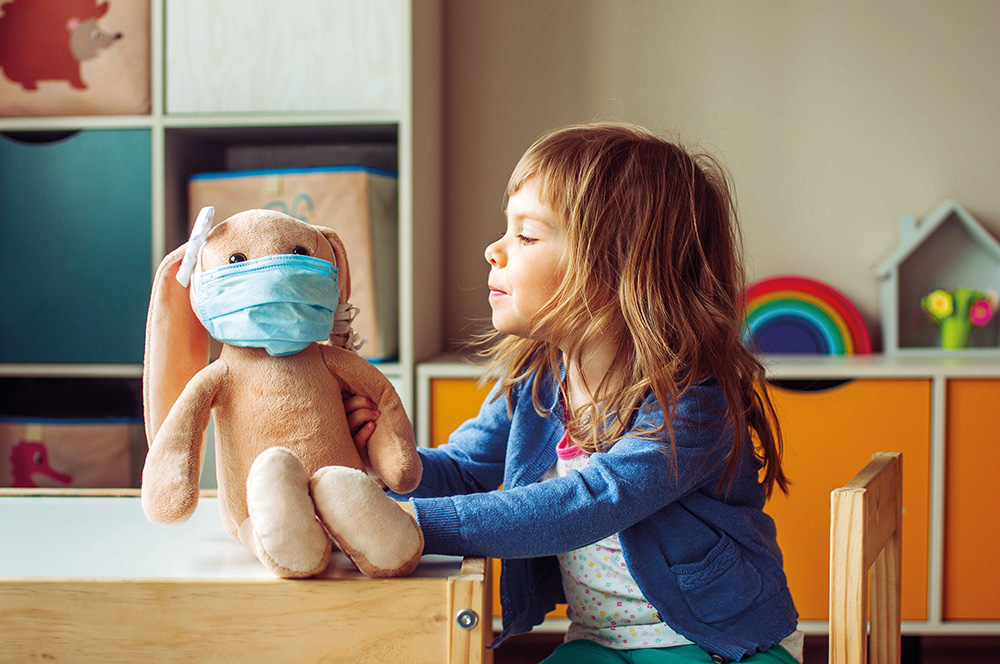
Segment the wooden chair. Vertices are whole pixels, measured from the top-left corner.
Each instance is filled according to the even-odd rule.
[[[829,664],[861,664],[868,662],[869,649],[872,663],[900,663],[901,651],[901,569],[902,455],[898,453],[876,453],[868,464],[844,486],[831,492],[831,548],[830,569]],[[870,645],[868,630],[870,612]]]

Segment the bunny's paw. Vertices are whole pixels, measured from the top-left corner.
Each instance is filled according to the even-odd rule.
[[[310,483],[316,510],[331,536],[364,574],[370,577],[406,576],[415,569],[423,550],[423,536],[417,524],[363,472],[348,467],[329,466],[316,471]]]
[[[249,517],[239,529],[239,537],[272,572],[283,578],[301,578],[317,574],[326,568],[330,560],[331,543],[318,519],[309,492],[309,478],[303,465],[288,449],[274,446],[260,454],[253,463],[247,481],[247,500]]]

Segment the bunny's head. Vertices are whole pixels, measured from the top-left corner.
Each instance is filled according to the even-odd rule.
[[[281,356],[297,353],[312,343],[328,340],[333,330],[338,309],[347,309],[350,292],[350,274],[346,253],[337,233],[327,228],[314,226],[273,210],[249,210],[233,216],[212,228],[212,209],[206,208],[198,218],[190,241],[162,261],[155,280],[149,314],[145,363],[148,430],[152,436],[185,385],[208,361],[209,335],[230,346],[265,349],[270,355]]]

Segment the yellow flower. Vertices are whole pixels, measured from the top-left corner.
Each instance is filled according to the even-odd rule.
[[[954,307],[952,295],[947,291],[942,289],[938,289],[925,296],[922,303],[924,309],[937,320],[943,320],[953,313]]]

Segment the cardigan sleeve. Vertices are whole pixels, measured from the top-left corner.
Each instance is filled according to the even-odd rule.
[[[507,442],[512,421],[507,413],[507,400],[499,391],[498,383],[490,391],[477,416],[465,422],[450,435],[447,443],[437,448],[418,448],[424,470],[421,481],[415,490],[405,496],[394,496],[401,499],[420,497],[449,496],[483,492],[499,488],[503,480]]]
[[[719,394],[700,394],[689,393],[682,402],[675,417],[676,464],[671,456],[668,442],[638,435],[621,439],[608,452],[593,454],[588,468],[539,483],[543,473],[522,474],[523,480],[514,485],[508,484],[502,491],[412,500],[415,512],[425,537],[425,552],[458,555],[484,555],[503,558],[519,558],[552,555],[584,546],[636,524],[688,494],[706,487],[716,487],[732,440],[730,428],[720,424]],[[645,409],[637,424],[641,431],[662,421],[661,409]],[[525,445],[531,442],[517,440],[514,435],[510,445]],[[508,479],[515,475],[508,470]]]

